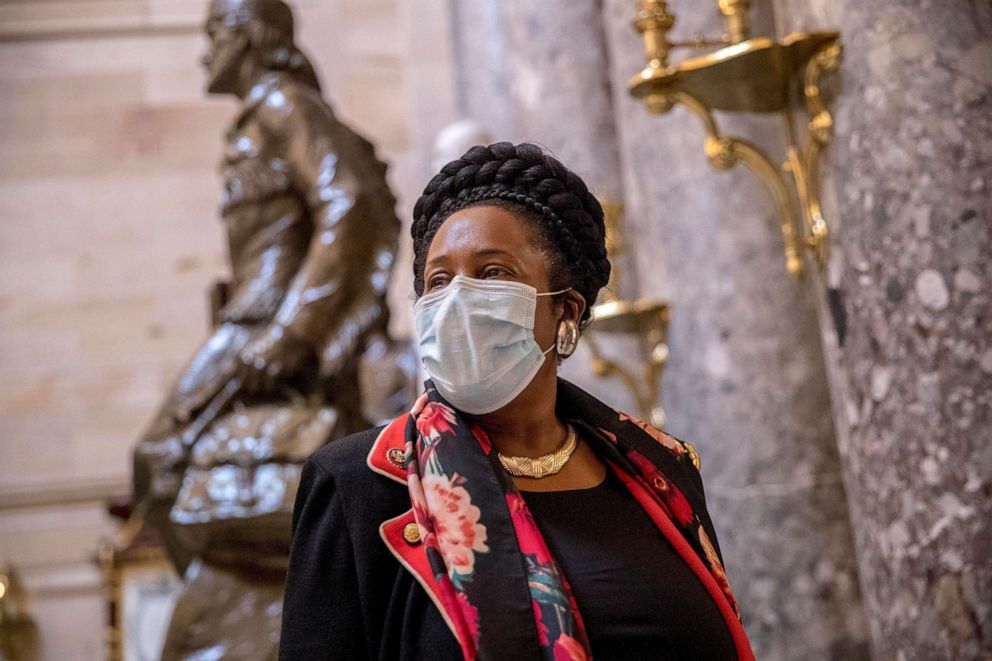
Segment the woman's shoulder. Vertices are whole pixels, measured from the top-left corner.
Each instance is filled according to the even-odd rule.
[[[376,526],[383,519],[399,514],[410,506],[408,491],[404,483],[385,476],[373,470],[368,463],[368,456],[375,442],[387,425],[380,425],[331,441],[310,456],[304,469],[304,477],[300,487],[310,490],[322,503],[328,495],[334,495],[340,507],[347,512],[355,512],[356,521],[364,519],[376,521]]]
[[[331,441],[313,453],[308,460],[308,464],[331,476],[339,477],[362,475],[361,471],[369,471],[366,461],[369,453],[376,440],[386,425],[380,425]]]
[[[410,496],[405,484],[401,481],[391,479],[374,471],[367,463],[369,452],[385,426],[383,425],[334,440],[312,454],[303,469],[295,516],[322,519],[335,516],[335,512],[342,514],[349,521],[352,534],[357,539],[378,539],[378,526],[382,521],[397,516],[410,508]]]

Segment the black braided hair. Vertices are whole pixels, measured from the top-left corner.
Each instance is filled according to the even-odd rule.
[[[587,305],[579,324],[585,326],[599,291],[608,281],[611,269],[606,250],[604,217],[601,205],[579,176],[534,144],[501,142],[486,146],[473,146],[459,159],[449,162],[432,178],[415,204],[411,229],[414,252],[414,286],[417,296],[423,295],[425,262],[430,244],[441,225],[453,212],[473,206],[500,206],[535,227],[539,246],[549,257],[549,270],[553,289],[573,288],[584,297]]]

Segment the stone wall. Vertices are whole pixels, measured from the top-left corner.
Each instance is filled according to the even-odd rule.
[[[834,198],[828,200],[837,231],[828,284],[835,308],[824,324],[839,436],[857,542],[861,581],[876,659],[964,660],[992,658],[992,411],[992,300],[989,265],[992,246],[992,10],[987,3],[808,1],[776,0],[776,18],[781,32],[804,28],[840,28],[845,54],[836,108],[836,140],[831,152]]]

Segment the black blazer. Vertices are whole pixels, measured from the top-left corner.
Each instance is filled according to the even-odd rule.
[[[462,659],[459,644],[422,586],[389,551],[380,536],[379,524],[411,509],[407,486],[372,471],[366,461],[375,440],[384,427],[377,427],[334,441],[313,454],[304,467],[294,509],[293,540],[285,596],[279,658],[284,661],[332,659]]]
[[[443,609],[444,598],[424,549],[409,497],[404,449],[407,415],[381,426],[330,443],[310,457],[303,469],[293,516],[293,542],[289,561],[280,650],[280,659],[462,659],[462,652],[454,633],[455,627]],[[650,499],[646,486],[630,481],[628,487],[711,594],[728,626],[740,659],[755,660],[719,562],[701,556],[721,555],[706,509],[698,467],[686,443],[683,451],[675,451],[676,439],[649,431],[643,438],[638,435],[642,460],[666,465],[665,480],[652,486],[660,492],[673,482],[687,501],[679,506],[693,509],[697,528],[676,529],[660,503]],[[589,435],[624,433],[620,423],[646,428],[646,424],[620,415],[569,383],[559,379],[564,397],[558,398],[564,415],[572,417]],[[612,449],[608,435],[601,436],[605,451]]]

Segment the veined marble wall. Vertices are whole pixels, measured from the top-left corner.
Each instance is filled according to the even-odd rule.
[[[200,32],[207,0],[54,0],[0,4],[0,560],[16,565],[27,588],[49,660],[101,658],[104,610],[94,555],[98,539],[115,528],[101,510],[103,497],[129,492],[131,447],[177,372],[208,331],[208,288],[227,272],[218,211],[221,136],[237,106],[233,101],[205,97],[198,61],[205,44]],[[402,3],[392,0],[293,0],[301,44],[317,67],[326,95],[340,114],[373,140],[388,162],[404,219],[427,178],[432,134],[454,117],[446,7],[442,2]],[[407,335],[411,284],[408,268],[397,268],[391,292],[394,332]],[[409,245],[404,231],[399,264],[409,262]]]
[[[775,16],[781,32],[804,28],[840,28],[845,54],[836,107],[836,138],[831,153],[831,217],[837,228],[828,284],[835,299],[835,314],[823,318],[839,435],[857,541],[860,575],[876,660],[972,660],[992,658],[992,291],[992,7],[989,3],[825,0],[775,0]]]

